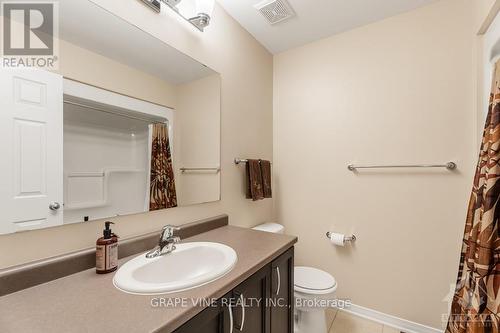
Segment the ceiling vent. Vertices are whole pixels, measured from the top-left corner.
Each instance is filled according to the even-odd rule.
[[[290,5],[286,0],[265,0],[253,6],[268,20],[269,24],[275,24],[284,21],[296,15],[293,9]]]

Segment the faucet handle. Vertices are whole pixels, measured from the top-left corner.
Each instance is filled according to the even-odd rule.
[[[161,239],[164,240],[173,237],[174,231],[177,231],[181,229],[181,228],[176,226],[170,225],[165,225],[162,230]]]

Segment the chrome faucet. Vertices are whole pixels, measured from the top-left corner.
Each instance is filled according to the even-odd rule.
[[[180,230],[180,228],[175,226],[167,225],[163,227],[159,241],[157,246],[146,254],[146,258],[153,258],[164,255],[170,253],[176,249],[175,245],[181,241],[180,237],[173,236],[174,232]]]

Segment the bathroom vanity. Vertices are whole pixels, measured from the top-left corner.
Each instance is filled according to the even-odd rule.
[[[174,332],[179,333],[201,332],[208,333],[233,332],[232,327],[239,332],[256,332],[289,333],[293,332],[293,287],[294,251],[293,247],[272,261],[217,301],[217,304],[204,310]]]
[[[135,295],[118,290],[113,284],[114,273],[98,275],[91,265],[92,249],[0,271],[0,327],[0,332],[183,332],[246,332],[250,333],[267,332],[293,332],[293,247],[298,238],[290,236],[263,232],[228,225],[228,216],[221,216],[214,219],[182,226],[179,232],[183,243],[195,242],[214,242],[230,246],[237,254],[237,261],[230,272],[216,280],[195,288],[175,293],[156,295]],[[120,266],[151,249],[158,240],[158,232],[122,241],[119,253],[126,256],[119,261]],[[195,302],[202,299],[216,300],[213,305]],[[181,270],[183,267],[167,267],[172,270]],[[185,304],[175,303],[175,300],[185,300]],[[162,304],[161,299],[168,302]],[[242,300],[246,306],[242,307]]]

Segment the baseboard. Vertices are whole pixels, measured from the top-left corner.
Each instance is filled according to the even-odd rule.
[[[357,316],[389,326],[397,329],[402,332],[409,333],[443,333],[444,330],[442,330],[431,327],[413,322],[400,318],[383,313],[367,308],[353,304],[348,308],[341,310],[356,316]]]

